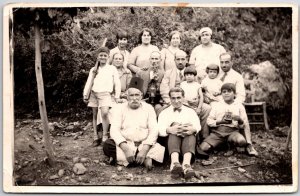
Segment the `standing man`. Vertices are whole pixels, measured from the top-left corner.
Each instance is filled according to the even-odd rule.
[[[206,75],[207,75],[206,70],[207,65],[211,64],[215,64],[220,65],[219,57],[220,55],[221,54],[226,52],[223,46],[220,45],[212,42],[211,38],[212,34],[212,30],[208,27],[205,27],[200,29],[200,34],[201,44],[197,46],[192,50],[189,62],[190,65],[194,65],[195,66],[198,73],[198,78],[200,82],[201,82]]]
[[[179,178],[183,177],[187,179],[195,176],[195,173],[191,166],[195,156],[196,138],[196,134],[200,131],[201,127],[198,116],[195,111],[191,108],[183,105],[184,95],[184,91],[179,87],[175,87],[170,89],[169,96],[170,94],[171,105],[165,109],[161,112],[158,118],[159,135],[163,137],[168,136],[168,148],[169,154],[171,161],[170,169],[172,178]],[[180,164],[180,158],[183,158],[182,164]]]
[[[156,115],[152,106],[142,101],[142,80],[139,81],[133,79],[129,86],[127,98],[128,102],[119,105],[113,108],[112,115],[111,132],[110,130],[111,138],[106,141],[103,146],[103,150],[105,155],[115,160],[118,164],[126,166],[130,164],[133,165],[139,165],[144,164],[147,169],[152,169],[152,158],[158,162],[163,162],[164,148],[156,142],[158,134]]]
[[[239,103],[243,103],[245,101],[246,93],[245,89],[244,80],[241,74],[236,71],[232,69],[233,62],[232,61],[231,54],[227,52],[228,53],[222,53],[220,56],[220,61],[221,69],[222,69],[224,73],[223,74],[219,74],[220,79],[223,83],[223,84],[227,83],[231,83],[234,84],[236,90],[235,101],[235,102]],[[254,148],[252,144],[251,137],[250,127],[249,123],[246,123],[244,129],[244,135],[246,139],[248,146],[246,149],[249,155],[257,156],[258,154],[256,150]]]

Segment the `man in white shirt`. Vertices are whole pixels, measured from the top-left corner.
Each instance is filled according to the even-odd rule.
[[[104,143],[103,148],[104,154],[114,160],[120,165],[128,166],[129,164],[134,165],[139,165],[144,164],[147,169],[152,169],[152,160],[163,163],[164,149],[166,149],[156,142],[158,134],[156,115],[153,107],[142,100],[142,80],[136,77],[136,81],[134,80],[130,83],[127,96],[128,102],[119,105],[114,107],[112,113],[112,120],[110,133],[111,135],[111,139],[109,139]]]
[[[194,65],[195,66],[198,73],[198,78],[200,82],[202,81],[207,74],[205,70],[206,70],[207,65],[211,64],[215,64],[220,65],[219,57],[220,55],[221,54],[226,52],[223,46],[220,45],[212,42],[211,38],[212,34],[212,30],[208,27],[205,27],[200,29],[200,34],[201,44],[197,46],[192,50],[189,62],[190,65]]]
[[[168,136],[168,147],[169,155],[171,159],[171,166],[170,164],[171,176],[173,178],[179,178],[183,177],[187,179],[196,175],[190,164],[194,161],[195,153],[196,139],[196,135],[201,129],[200,121],[195,111],[191,108],[187,106],[183,105],[184,95],[184,91],[179,87],[175,87],[170,89],[169,93],[171,101],[171,105],[165,109],[161,112],[158,118],[159,135],[163,137]],[[184,158],[181,165],[179,161],[180,157]]]

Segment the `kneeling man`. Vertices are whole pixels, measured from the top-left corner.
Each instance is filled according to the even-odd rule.
[[[143,95],[141,90],[143,80],[135,78],[136,80],[132,79],[127,92],[128,93],[127,98],[128,102],[116,106],[112,112],[112,120],[110,133],[112,139],[108,139],[103,146],[103,150],[105,155],[112,158],[117,161],[118,164],[126,166],[129,165],[144,164],[148,170],[152,168],[152,159],[158,162],[163,162],[164,152],[165,148],[156,142],[158,134],[156,115],[153,107],[142,100]]]
[[[196,138],[196,134],[200,131],[201,127],[199,119],[196,112],[191,108],[187,106],[183,105],[184,95],[184,91],[179,87],[173,87],[169,92],[170,99],[171,101],[171,105],[163,110],[160,114],[158,119],[159,133],[160,136],[164,137],[168,136],[168,149],[171,160],[171,164],[170,168],[171,172],[171,177],[175,178],[179,178],[183,177],[187,179],[195,176],[195,171],[191,168],[191,164],[194,160],[195,154]],[[180,158],[183,159],[182,164],[180,164]]]

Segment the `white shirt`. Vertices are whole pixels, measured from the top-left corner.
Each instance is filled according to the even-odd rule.
[[[247,125],[248,121],[247,115],[245,109],[245,108],[242,104],[242,103],[236,101],[232,102],[234,103],[228,104],[222,100],[223,101],[217,102],[214,103],[216,104],[212,104],[212,108],[210,113],[207,119],[207,122],[208,126],[213,127],[217,127],[216,122],[222,120],[226,112],[231,112],[233,116],[234,115],[240,116],[244,123],[241,126],[242,129],[246,123]],[[234,127],[239,128],[238,121],[232,120],[232,123],[230,124],[222,124],[223,126]]]
[[[182,83],[181,81],[180,87],[184,90],[185,94],[185,98],[187,101],[191,101],[197,99],[199,94],[198,92],[201,87],[201,85],[197,82],[193,81],[195,82],[188,83],[187,81],[183,81]]]
[[[181,112],[175,111],[174,112],[174,108],[172,105],[168,107],[161,112],[158,118],[158,124],[159,136],[165,137],[169,134],[166,133],[166,129],[174,122],[176,122],[182,124],[191,123],[198,133],[201,129],[200,121],[196,113],[193,109],[188,107],[184,105],[182,105],[181,110],[182,108]]]
[[[231,68],[227,73],[227,75],[224,79],[223,84],[226,83],[231,83],[235,84],[236,90],[236,97],[235,101],[242,103],[244,102],[246,97],[246,93],[245,89],[244,80],[241,74],[240,74]],[[219,78],[223,78],[222,77],[225,73],[223,74],[219,74]]]
[[[226,51],[223,46],[220,45],[215,43],[212,43],[212,45],[208,47],[203,46],[202,44],[198,46],[197,46],[192,50],[189,62],[189,64],[194,64],[197,69],[197,71],[200,70],[205,70],[207,66],[207,65],[212,64],[212,63],[220,66],[220,60],[219,58],[220,54],[225,53]],[[220,71],[222,72],[221,68]]]
[[[214,79],[212,79],[207,76],[207,77],[204,78],[201,83],[202,88],[203,88],[207,89],[208,93],[212,94],[215,93],[221,93],[221,88],[223,84],[223,83],[218,77]]]
[[[116,104],[119,106],[114,107],[112,113],[111,132],[110,130],[111,137],[115,142],[118,146],[121,142],[125,141],[142,142],[142,144],[147,144],[152,145],[156,142],[158,135],[157,123],[156,116],[154,109],[151,105],[141,101],[141,106],[137,109],[131,109],[128,105],[128,103]]]

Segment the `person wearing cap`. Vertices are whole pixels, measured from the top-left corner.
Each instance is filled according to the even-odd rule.
[[[179,45],[180,47],[181,37],[181,33],[178,31],[172,31],[169,36],[169,40],[170,44],[168,47],[162,49],[161,52],[161,56],[162,60],[161,62],[163,70],[166,71],[168,70],[176,67],[175,58],[175,53],[180,50]]]
[[[159,51],[153,51],[150,55],[150,65],[149,69],[145,70],[141,70],[136,73],[136,76],[142,79],[143,79],[143,89],[142,91],[144,95],[144,98],[148,100],[146,102],[151,104],[152,105],[156,108],[160,108],[161,95],[160,97],[159,87],[161,82],[164,75],[164,71],[159,68],[160,67],[161,59],[161,55]]]
[[[126,48],[127,48],[128,39],[129,37],[127,32],[123,31],[119,31],[116,36],[118,43],[117,47],[114,48],[110,50],[109,59],[109,64],[112,64],[113,62],[113,57],[116,53],[120,53],[122,54],[124,58],[123,59],[123,65],[124,69],[128,72],[130,72],[127,68],[127,64],[130,53],[129,52]]]
[[[211,28],[207,27],[205,27],[200,29],[200,34],[201,44],[197,46],[192,50],[189,62],[190,65],[194,65],[196,68],[198,72],[198,78],[200,82],[201,82],[206,75],[206,70],[205,72],[207,65],[214,63],[213,64],[221,65],[220,64],[219,57],[221,53],[222,53],[226,52],[223,46],[220,45],[213,42],[212,42],[211,38],[212,36],[212,32]]]
[[[246,126],[249,126],[247,115],[243,104],[235,100],[236,90],[235,85],[231,83],[226,83],[222,85],[221,90],[223,100],[212,105],[212,109],[207,120],[208,125],[211,127],[211,132],[209,136],[204,140],[200,146],[200,149],[205,152],[209,151],[224,143],[232,144],[238,147],[245,147],[249,155],[257,155],[257,151],[253,148],[252,143],[249,143],[240,130],[245,130]]]
[[[165,148],[160,145],[156,142],[158,135],[157,121],[155,112],[152,106],[142,100],[143,95],[142,91],[143,87],[143,80],[134,76],[132,79],[127,92],[127,102],[120,104],[113,108],[112,115],[112,120],[110,134],[112,139],[109,139],[104,143],[103,148],[104,154],[114,160],[117,164],[127,166],[131,165],[131,166],[144,164],[147,169],[152,169],[152,160],[159,162],[163,161],[164,152]]]
[[[149,69],[150,65],[150,61],[149,61],[151,53],[154,51],[159,51],[158,47],[151,44],[151,41],[153,37],[153,33],[150,29],[146,28],[145,28],[140,32],[139,37],[139,41],[140,45],[134,48],[130,54],[127,66],[130,71],[134,74],[141,70],[145,70]]]
[[[195,176],[195,172],[192,168],[191,165],[195,159],[196,138],[196,134],[201,131],[201,126],[197,115],[195,111],[191,108],[183,104],[184,100],[185,94],[182,88],[178,87],[174,87],[170,89],[169,95],[171,100],[171,104],[167,107],[159,114],[158,119],[159,135],[162,137],[168,137],[167,144],[168,148],[169,156],[171,160],[170,169],[172,178],[179,178],[183,177],[187,179]],[[179,162],[182,157],[182,163]]]
[[[92,146],[97,146],[101,144],[101,140],[98,136],[97,129],[97,120],[98,108],[100,108],[102,120],[102,129],[103,127],[102,142],[103,142],[108,138],[109,120],[108,116],[109,110],[112,106],[112,92],[114,92],[114,97],[116,102],[119,102],[120,99],[121,87],[120,81],[117,69],[113,66],[108,63],[109,53],[109,49],[106,47],[101,47],[98,54],[97,59],[96,65],[90,70],[88,78],[83,92],[83,96],[84,102],[88,103],[88,107],[92,107],[93,113],[93,122],[94,140]],[[92,84],[91,92],[88,96],[88,89],[90,84]]]
[[[207,77],[205,77],[201,83],[202,88],[204,91],[204,102],[208,104],[219,101],[222,99],[221,92],[221,87],[223,83],[218,77],[220,69],[218,65],[214,64],[209,64],[206,69]]]

